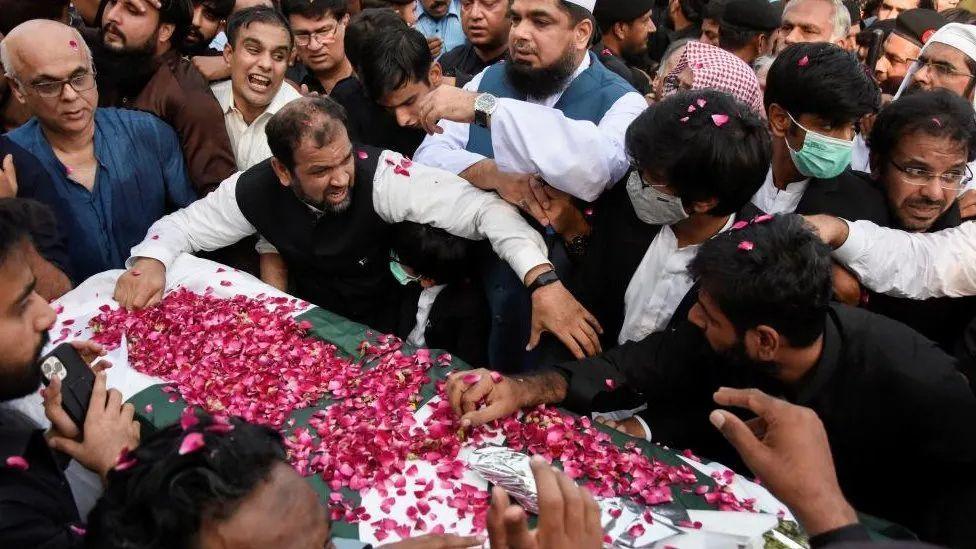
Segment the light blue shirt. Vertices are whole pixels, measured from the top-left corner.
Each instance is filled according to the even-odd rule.
[[[462,28],[461,17],[461,0],[451,0],[448,12],[442,19],[436,19],[428,14],[421,1],[416,2],[417,21],[414,27],[426,37],[438,36],[443,42],[441,54],[445,53],[461,45],[465,44],[467,40]]]

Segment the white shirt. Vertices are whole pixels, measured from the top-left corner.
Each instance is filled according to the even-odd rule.
[[[771,215],[783,213],[794,213],[809,183],[809,179],[787,184],[786,188],[781,190],[774,185],[772,169],[770,169],[764,183],[752,198],[751,202],[762,211]]]
[[[290,85],[284,82],[264,112],[257,117],[250,125],[245,122],[243,116],[234,103],[232,81],[228,80],[211,85],[211,89],[223,112],[225,124],[234,152],[238,170],[246,170],[272,156],[267,140],[265,129],[271,117],[292,100],[300,98],[301,94]]]
[[[446,284],[442,284],[423,289],[418,299],[418,306],[416,316],[416,324],[410,333],[407,338],[407,342],[417,347],[427,347],[425,336],[429,316],[433,305],[437,297],[446,286]]]
[[[976,222],[966,222],[957,227],[934,233],[912,233],[880,227],[868,221],[848,222],[850,233],[846,242],[834,252],[835,259],[847,265],[857,274],[864,285],[877,292],[899,297],[918,299],[947,296],[960,297],[976,295]]]
[[[625,294],[625,317],[618,339],[619,345],[629,341],[640,341],[650,334],[664,329],[679,305],[694,283],[688,271],[688,266],[701,245],[690,245],[679,249],[677,239],[670,226],[664,226],[654,238],[631,279]],[[720,232],[726,231],[734,224],[736,216],[732,215]]]
[[[374,210],[381,219],[390,224],[406,221],[435,226],[460,237],[473,240],[488,239],[499,257],[508,262],[520,279],[537,266],[550,264],[547,258],[547,248],[541,235],[526,223],[519,212],[495,194],[479,190],[455,175],[415,163],[409,169],[410,176],[396,174],[393,169],[404,159],[397,152],[383,151],[374,177],[372,197]],[[202,250],[210,251],[225,247],[255,233],[256,229],[243,214],[237,202],[236,188],[240,172],[226,179],[214,192],[186,207],[162,218],[151,226],[144,241],[132,248],[128,266],[137,256],[157,259],[168,268],[180,254]]]
[[[629,161],[625,151],[624,140],[626,130],[636,117],[647,108],[646,99],[636,92],[627,93],[615,102],[598,124],[570,119],[554,107],[565,89],[543,100],[520,101],[513,99],[500,99],[492,116],[490,129],[495,161],[500,171],[512,173],[537,174],[550,185],[586,201],[593,201],[625,175],[629,168]],[[428,136],[417,150],[415,156],[416,161],[459,174],[486,157],[466,150],[470,125],[443,120],[439,123],[445,133]],[[463,88],[469,91],[477,91],[485,72],[481,72]],[[591,62],[587,54],[569,82],[588,68]]]

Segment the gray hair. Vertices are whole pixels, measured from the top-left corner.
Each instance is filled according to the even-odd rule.
[[[766,72],[775,60],[777,56],[773,55],[764,55],[755,59],[752,64],[752,68],[757,75]]]
[[[13,55],[9,46],[10,39],[8,34],[0,43],[0,64],[4,69],[8,78],[20,82],[19,77],[14,70]],[[88,61],[88,68],[94,73],[94,65],[92,53],[88,45],[78,30],[73,27],[70,27],[74,39],[82,53]]]
[[[833,30],[831,37],[831,41],[835,41],[847,37],[852,24],[850,13],[847,8],[841,0],[820,0],[828,2],[832,5],[833,10],[832,14]],[[798,0],[790,0],[785,6],[783,12],[789,10],[791,5],[795,4]]]

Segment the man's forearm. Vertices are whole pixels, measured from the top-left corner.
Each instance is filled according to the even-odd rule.
[[[555,371],[548,371],[537,374],[512,378],[517,382],[519,389],[519,407],[523,408],[537,406],[543,404],[556,404],[565,400],[568,388],[568,384],[565,378]]]
[[[458,175],[469,182],[476,187],[483,190],[495,190],[496,186],[496,177],[498,173],[497,166],[493,160],[485,159],[472,165]]]

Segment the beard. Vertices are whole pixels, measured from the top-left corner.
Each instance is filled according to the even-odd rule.
[[[303,203],[327,214],[337,215],[345,212],[350,208],[352,199],[352,191],[353,185],[351,181],[345,197],[339,204],[333,204],[325,200],[321,201],[317,201],[308,195],[297,185],[290,185],[295,196]]]
[[[9,401],[27,396],[37,390],[41,383],[42,373],[38,361],[42,351],[49,341],[48,333],[44,332],[33,354],[32,360],[27,364],[18,365],[9,373],[5,373],[0,381],[0,402]]]
[[[156,66],[153,60],[155,56],[155,45],[158,35],[158,31],[142,46],[132,49],[126,41],[122,48],[110,47],[105,45],[104,40],[105,31],[114,24],[110,23],[103,27],[100,33],[100,45],[95,53],[99,80],[108,83],[125,86],[131,83],[145,83],[150,75],[155,74]]]
[[[652,63],[645,42],[645,47],[630,51],[625,49],[622,51],[620,56],[624,61],[627,66],[644,70],[651,67]]]
[[[552,65],[547,67],[535,68],[523,63],[512,61],[504,63],[507,78],[515,90],[529,98],[542,99],[551,96],[565,88],[579,64],[572,50],[568,48],[558,60]]]
[[[902,84],[905,76],[900,76],[896,77],[889,77],[884,80],[879,86],[883,94],[895,95]]]
[[[733,346],[718,353],[726,362],[729,367],[735,369],[754,373],[769,378],[773,378],[777,371],[776,363],[756,361],[748,356],[745,347],[743,339],[740,337]]]
[[[196,28],[191,28],[187,33],[187,37],[183,42],[180,49],[180,52],[188,56],[198,56],[208,54],[210,51],[210,43],[212,40],[209,41],[204,38]],[[194,43],[187,40],[192,37],[198,40]]]
[[[906,199],[902,205],[903,208],[912,207],[923,209],[938,209],[938,215],[934,216],[928,223],[922,222],[915,218],[901,213],[901,207],[898,212],[899,220],[906,231],[919,232],[928,230],[944,212],[946,208],[946,200],[932,200],[922,197],[915,198]]]

